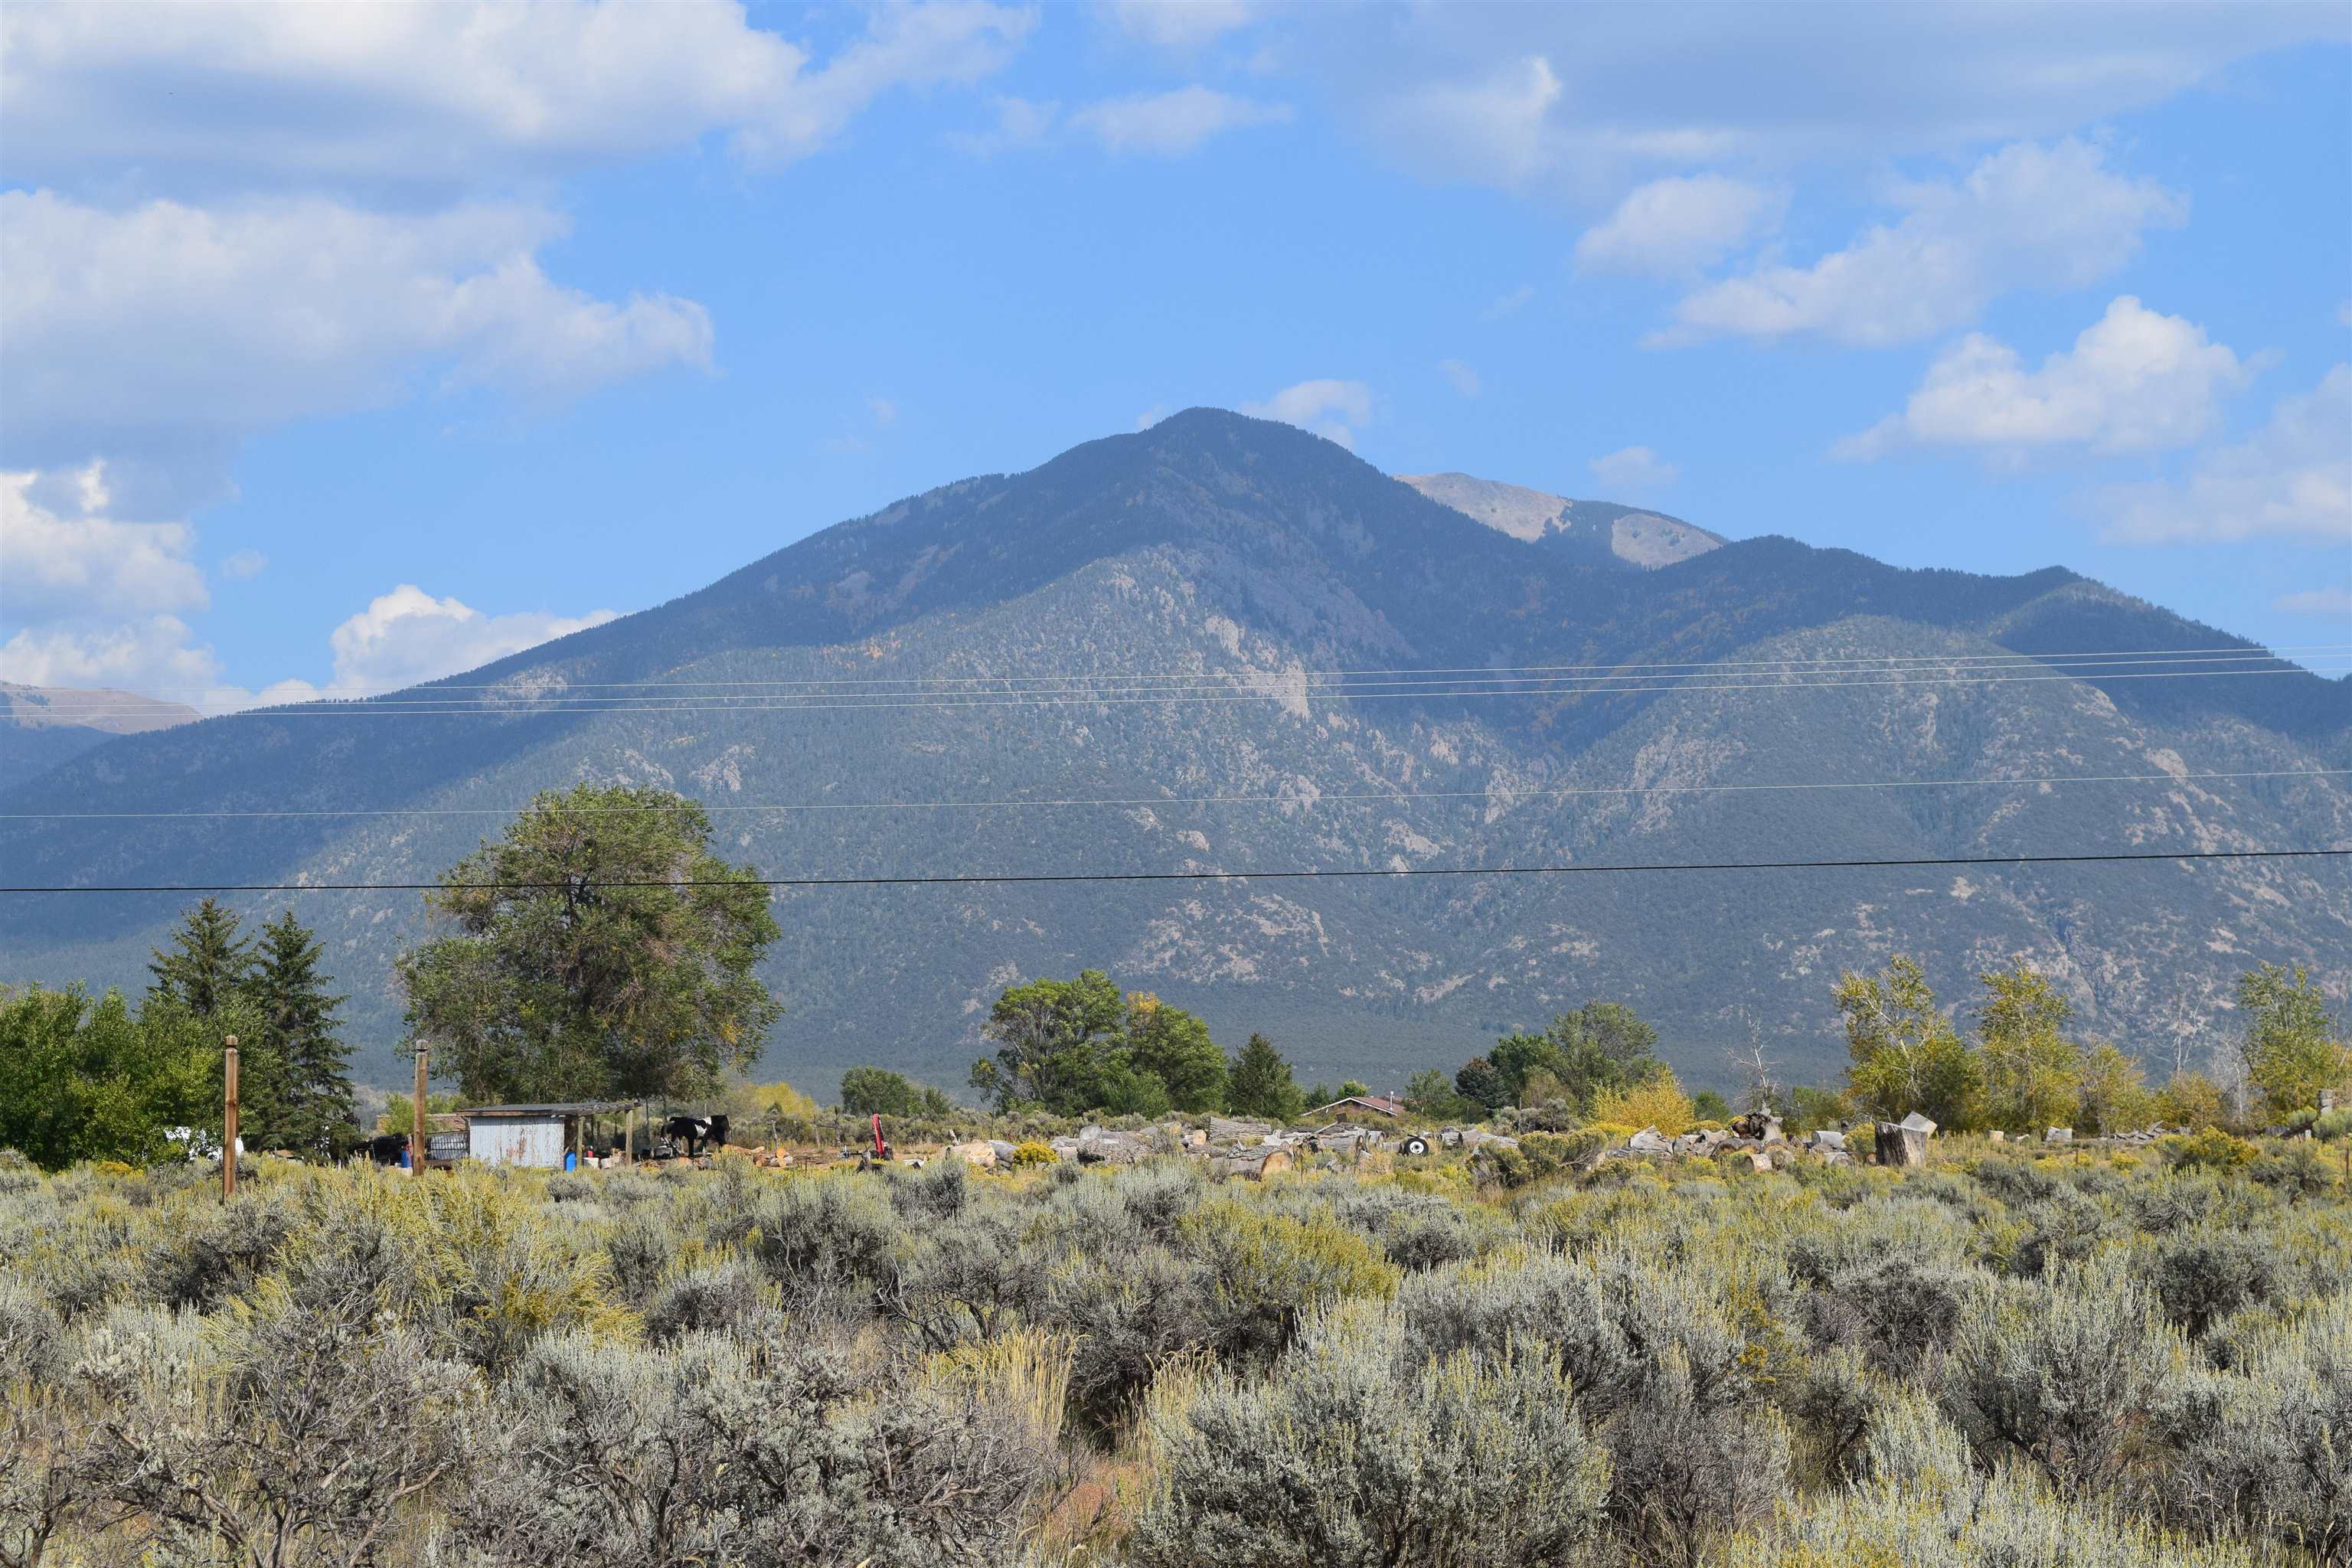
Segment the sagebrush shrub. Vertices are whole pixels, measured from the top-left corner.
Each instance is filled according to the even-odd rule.
[[[1495,1357],[1469,1352],[1433,1363],[1412,1357],[1400,1312],[1382,1303],[1358,1303],[1318,1316],[1263,1381],[1211,1372],[1195,1385],[1155,1396],[1149,1430],[1160,1460],[1160,1481],[1128,1546],[1141,1568],[1230,1562],[1276,1568],[1353,1568],[1407,1563],[1435,1568],[1482,1568],[1497,1563],[1569,1563],[1598,1535],[1608,1463],[1583,1435],[1558,1365],[1530,1348]]]

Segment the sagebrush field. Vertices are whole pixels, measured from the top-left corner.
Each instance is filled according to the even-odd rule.
[[[523,1564],[1086,1564],[1912,1563],[2106,1565],[2344,1563],[2352,1557],[2352,1204],[2336,1148],[2243,1144],[2216,1132],[2137,1155],[1941,1144],[1925,1171],[1802,1164],[1771,1173],[1629,1159],[1503,1192],[1447,1158],[1210,1184],[1197,1166],[781,1173],[723,1158],[712,1171],[397,1174],[256,1162],[231,1205],[200,1168],[0,1168],[0,1563]]]

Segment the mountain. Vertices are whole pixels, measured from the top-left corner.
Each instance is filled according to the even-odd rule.
[[[1565,500],[1533,539],[1504,531],[1292,427],[1197,409],[1015,473],[964,479],[801,540],[691,595],[432,685],[375,700],[242,714],[112,741],[0,795],[0,855],[13,884],[428,882],[538,790],[590,779],[657,783],[710,802],[726,852],[778,878],[1277,871],[1944,858],[2340,845],[2351,840],[2352,689],[2263,662],[2253,646],[2056,567],[2012,578],[1905,569],[1776,537],[1722,542],[1636,570],[1614,544],[1626,513]],[[1919,952],[1949,1000],[1968,997],[1976,971],[2021,954],[2049,971],[2095,1029],[2166,1065],[2221,1045],[2236,972],[2263,958],[2315,963],[2340,1001],[2352,940],[2352,879],[2341,861],[2174,861],[1794,871],[780,888],[781,941],[764,973],[790,1010],[762,1069],[824,1091],[842,1067],[868,1061],[959,1083],[994,993],[1011,979],[1094,965],[1203,1014],[1222,1040],[1265,1031],[1313,1078],[1360,1077],[1384,1089],[1594,994],[1626,999],[1661,1025],[1669,1056],[1698,1083],[1727,1078],[1726,1051],[1760,1042],[1799,1075],[1826,1076],[1843,1059],[1827,994],[1839,969]],[[0,899],[0,979],[132,983],[185,898],[131,894]],[[389,1082],[399,1025],[389,961],[425,924],[413,891],[236,896],[256,913],[289,905],[320,931],[373,1076]],[[2081,666],[2085,652],[2211,649],[2158,665]],[[1605,555],[1568,537],[1597,516],[1612,530]]]
[[[1449,472],[1396,477],[1431,499],[1517,539],[1543,545],[1594,563],[1620,563],[1640,568],[1657,568],[1688,559],[1727,542],[1723,537],[1676,518],[1604,501],[1575,500],[1514,485]]]
[[[112,689],[47,688],[0,681],[0,790],[41,775],[74,756],[117,735],[141,733],[194,721],[200,715],[192,708]]]

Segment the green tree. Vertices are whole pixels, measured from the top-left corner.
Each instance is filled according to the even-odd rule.
[[[1204,1023],[1188,1011],[1165,1004],[1149,991],[1129,994],[1123,1047],[1130,1068],[1158,1079],[1165,1088],[1167,1102],[1174,1109],[1192,1114],[1224,1110],[1228,1090],[1225,1056],[1212,1039]]]
[[[1406,1108],[1416,1115],[1439,1121],[1475,1121],[1486,1115],[1486,1107],[1458,1092],[1451,1079],[1439,1068],[1426,1068],[1411,1076],[1402,1097]]]
[[[1573,1012],[1557,1015],[1545,1031],[1501,1037],[1486,1058],[1501,1079],[1507,1098],[1502,1103],[1527,1105],[1539,1102],[1538,1095],[1556,1096],[1569,1102],[1580,1117],[1589,1117],[1599,1095],[1640,1084],[1667,1068],[1655,1055],[1656,1032],[1626,1005],[1595,999]]]
[[[1488,1058],[1482,1056],[1470,1058],[1455,1074],[1454,1086],[1461,1096],[1480,1103],[1489,1113],[1511,1103],[1511,1088],[1501,1072]]]
[[[2112,1043],[2102,1042],[2094,1047],[2083,1058],[2074,1096],[2082,1130],[2095,1135],[2108,1135],[2146,1126],[2157,1110],[2157,1099],[2147,1089],[2139,1065]]]
[[[695,1099],[718,1091],[727,1068],[749,1067],[782,1011],[752,971],[779,930],[752,868],[732,866],[709,851],[710,820],[700,804],[656,788],[581,785],[567,793],[541,793],[505,833],[452,868],[427,899],[428,909],[457,930],[402,955],[396,969],[414,1033],[436,1047],[435,1066],[475,1100],[551,1100],[623,1097]]]
[[[2031,1131],[2056,1125],[2071,1125],[2080,1100],[2081,1052],[2064,1032],[2072,1015],[2071,1005],[2042,976],[2020,962],[2010,970],[1987,972],[1979,976],[1988,994],[1979,1011],[1983,1080],[1983,1112],[1986,1124],[2011,1131]]]
[[[1281,1123],[1295,1120],[1307,1109],[1305,1098],[1295,1081],[1290,1065],[1263,1035],[1252,1033],[1241,1053],[1230,1064],[1228,1073],[1228,1103],[1234,1115],[1263,1117]]]
[[[2240,1049],[2249,1080],[2261,1091],[2265,1114],[2277,1119],[2316,1107],[2322,1089],[2352,1087],[2352,1052],[2337,1041],[2324,996],[2305,968],[2267,963],[2241,975],[2235,999],[2246,1021]]]
[[[181,1125],[219,1133],[221,1116],[221,1053],[213,1018],[201,1017],[165,999],[134,1016],[120,992],[110,991],[95,1002],[79,986],[59,992],[36,987],[0,998],[0,1146],[16,1148],[45,1169],[56,1170],[82,1160],[112,1159],[141,1165],[163,1160],[173,1151],[169,1130]]]
[[[971,1085],[994,1100],[999,1110],[1030,1103],[1067,1115],[1099,1105],[1106,1056],[1120,1028],[1125,1010],[1118,989],[1102,971],[1088,969],[1071,982],[1040,978],[1003,991],[983,1032],[1000,1046],[994,1059],[975,1063]]]
[[[251,943],[238,935],[239,916],[208,896],[184,913],[169,951],[152,950],[149,966],[152,978],[149,997],[163,999],[199,1017],[209,1016],[228,1005],[247,983],[256,961]]]
[[[1706,1089],[1692,1097],[1693,1115],[1699,1120],[1727,1122],[1731,1119],[1732,1110],[1729,1103],[1719,1091]]]
[[[1858,1107],[1886,1120],[1897,1120],[1916,1110],[1954,1131],[1971,1126],[1982,1075],[1976,1057],[1941,1012],[1919,963],[1907,955],[1896,954],[1878,975],[1843,972],[1832,993],[1847,1034],[1852,1062],[1849,1071],[1850,1090]]]
[[[318,973],[320,946],[288,909],[278,920],[264,925],[248,988],[258,1019],[258,1039],[273,1060],[275,1103],[267,1131],[271,1142],[314,1160],[331,1160],[351,1150],[360,1136],[353,1113],[352,1087],[347,1065],[350,1048],[337,1034],[335,1015],[347,997],[328,994],[329,978]]]
[[[841,1080],[841,1110],[851,1115],[863,1117],[877,1114],[897,1117],[916,1115],[920,1100],[915,1086],[901,1074],[877,1067],[857,1067],[845,1070]]]

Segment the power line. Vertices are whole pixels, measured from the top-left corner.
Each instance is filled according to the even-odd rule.
[[[978,695],[907,698],[904,694],[880,694],[883,700],[824,696],[705,694],[710,700],[677,702],[599,697],[520,697],[510,699],[370,699],[352,701],[322,701],[285,708],[245,710],[214,716],[221,719],[519,717],[535,714],[817,711],[930,709],[1092,707],[1120,705],[1291,701],[1312,697],[1361,701],[1385,698],[1579,697],[1633,693],[1675,694],[1714,690],[1776,692],[1841,688],[1951,686],[2294,676],[2317,676],[2311,670],[2297,668],[2132,671],[2108,674],[2054,673],[2044,675],[1990,673],[1972,676],[1811,680],[1755,677],[1711,683],[1674,677],[1632,678],[1648,684],[1606,683],[1557,684],[1546,678],[1515,677],[1474,687],[1448,688],[1416,681],[1411,688],[1312,688],[1276,675],[1260,674],[1253,689],[1228,692],[1079,693]]]
[[[1313,795],[1276,795],[861,802],[730,803],[692,802],[707,813],[858,812],[908,810],[1129,807],[1271,804],[1311,808],[1324,803],[1369,804],[1431,800],[1476,800],[1512,803],[1534,800],[1647,795],[2055,785],[2337,777],[2352,774],[2350,768],[2088,775],[2048,775],[1997,778],[1851,781],[1681,785],[1617,785],[1519,791],[1506,789],[1412,792],[1317,793]],[[288,819],[389,816],[465,816],[517,815],[530,808],[527,805],[470,807],[409,807],[111,812],[0,813],[0,821]],[[656,813],[683,809],[677,805],[567,807],[570,812],[596,815]]]
[[[1317,868],[1261,871],[1186,871],[1124,873],[1003,873],[933,876],[592,880],[591,886],[611,889],[761,887],[774,889],[953,885],[1334,879],[1422,877],[1484,877],[1838,869],[2313,858],[2352,856],[2352,847],[1916,858],[1822,860],[1373,868]],[[208,884],[0,887],[0,895],[132,893],[374,892],[483,890],[565,890],[574,884],[560,882],[484,881],[480,882]]]
[[[2287,653],[2336,654],[2352,651],[2352,644],[2284,645],[2275,649],[2234,645],[2167,649],[2050,651],[1962,655],[1827,656],[1822,658],[1513,666],[1377,668],[1306,672],[1314,679],[1386,676],[1495,675],[1516,673],[1607,673],[1654,670],[1696,670],[1850,665],[1853,666],[1997,664],[2011,661],[2057,666],[2061,661],[2148,658],[2180,661],[2205,655],[2284,662]],[[835,687],[905,684],[982,684],[1019,680],[1101,681],[1126,680],[1201,681],[1259,678],[1281,672],[1242,669],[1124,673],[1115,671],[1040,672],[947,676],[803,677],[764,680],[730,680],[565,681],[572,689],[656,689],[677,687],[810,685]],[[406,689],[457,690],[507,690],[511,682],[466,683],[436,681]],[[166,687],[154,689],[197,695],[215,689],[209,687]]]

